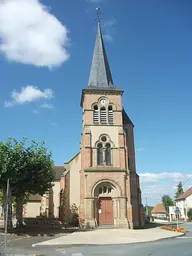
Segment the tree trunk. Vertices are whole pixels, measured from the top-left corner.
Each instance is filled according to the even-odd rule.
[[[12,200],[10,190],[9,193],[8,200],[7,202],[6,194],[6,190],[3,190],[3,195],[4,201],[3,205],[4,215],[4,227],[5,229],[6,221],[7,205],[8,202],[8,215],[7,226],[7,230],[13,229],[12,228]]]
[[[16,227],[21,228],[19,227],[23,227],[23,209],[24,199],[24,195],[20,195],[17,199],[16,197],[16,216],[17,222]]]

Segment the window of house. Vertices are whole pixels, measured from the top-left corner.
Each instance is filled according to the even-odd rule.
[[[99,113],[98,106],[96,105],[94,106],[93,115],[93,123],[99,123]]]
[[[100,110],[100,123],[102,124],[106,124],[107,120],[106,115],[106,108],[105,107],[101,107]]]
[[[113,189],[110,185],[106,184],[104,186],[104,184],[100,187],[99,188],[99,195],[104,194],[102,195],[106,194],[105,195],[111,194]]]
[[[111,187],[108,188],[108,192],[110,195],[111,191]]]
[[[102,136],[101,139],[102,142],[106,142],[107,140],[106,136]]]
[[[111,165],[111,145],[108,143],[106,143],[105,157],[105,161],[107,166]]]
[[[97,147],[97,165],[103,165],[103,147],[102,143],[99,143]]]
[[[102,135],[101,137],[100,135],[100,139],[96,146],[97,158],[97,165],[101,165],[110,166],[112,165],[112,149],[113,151],[112,145],[107,135]]]
[[[112,106],[108,106],[108,120],[109,124],[113,124],[113,110]]]

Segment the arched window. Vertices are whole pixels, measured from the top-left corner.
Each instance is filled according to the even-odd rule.
[[[109,124],[113,124],[113,110],[112,106],[108,106],[108,120]]]
[[[103,148],[102,143],[99,143],[97,147],[97,165],[103,165]]]
[[[101,107],[100,110],[100,123],[102,124],[106,124],[107,121],[106,116],[106,108],[105,107]]]
[[[99,123],[99,115],[98,106],[96,105],[94,105],[93,116],[93,123]]]
[[[109,166],[111,165],[111,145],[108,143],[106,143],[105,157],[106,165]]]

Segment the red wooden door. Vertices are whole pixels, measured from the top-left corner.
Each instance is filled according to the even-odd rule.
[[[98,203],[98,208],[97,206],[98,212],[98,224],[101,225],[110,225],[114,224],[113,210],[112,199],[110,198],[99,198]]]

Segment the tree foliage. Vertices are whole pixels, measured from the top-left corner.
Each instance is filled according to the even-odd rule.
[[[0,206],[3,204],[4,200],[3,190],[1,188],[0,190]]]
[[[184,193],[183,187],[182,186],[182,182],[179,182],[177,186],[177,190],[175,194],[175,200],[177,198]]]
[[[169,206],[173,206],[174,204],[173,199],[168,195],[163,195],[162,198],[162,202],[165,208],[167,213],[169,213]]]
[[[22,219],[23,205],[26,199],[29,194],[38,194],[43,195],[48,189],[52,187],[55,175],[53,167],[52,155],[47,149],[44,142],[39,143],[33,140],[29,143],[27,143],[27,139],[23,138],[20,142],[13,138],[9,138],[5,143],[0,142],[0,187],[5,190],[7,181],[8,177],[10,180],[11,197],[15,198],[16,206],[16,215],[19,227],[22,223]]]
[[[153,216],[152,215],[152,209],[155,207],[151,206],[145,206],[144,209],[145,214],[149,217]]]

